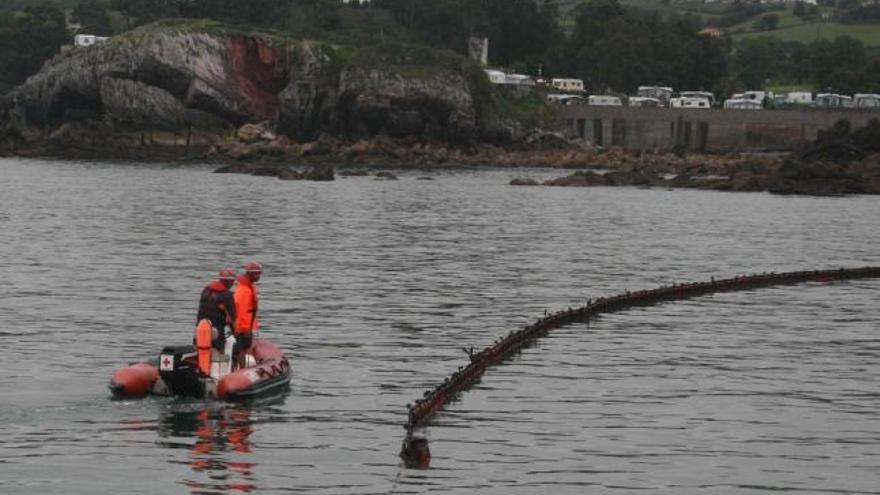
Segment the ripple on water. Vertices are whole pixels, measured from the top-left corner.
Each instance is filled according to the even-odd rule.
[[[235,492],[384,493],[743,493],[785,490],[812,493],[878,493],[880,448],[877,281],[793,286],[720,294],[629,310],[556,331],[484,377],[425,430],[434,456],[430,471],[403,470],[396,456],[403,434],[404,406],[467,361],[462,347],[480,348],[548,311],[583,304],[586,299],[677,282],[756,272],[877,264],[879,232],[874,198],[794,198],[755,194],[627,189],[510,188],[506,183],[515,175],[552,176],[558,172],[533,170],[402,172],[394,183],[352,177],[332,184],[292,183],[257,177],[210,174],[211,168],[0,160],[0,270],[5,279],[0,294],[6,364],[0,383],[0,493],[231,493]],[[144,358],[164,344],[188,341],[198,291],[220,267],[255,258],[266,263],[262,307],[264,331],[291,354],[294,377],[289,393],[267,403],[242,406],[170,400],[110,401],[105,386],[108,377],[119,365]]]

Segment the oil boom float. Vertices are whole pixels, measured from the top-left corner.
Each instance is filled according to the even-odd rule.
[[[406,434],[400,454],[407,466],[425,468],[429,466],[431,456],[427,440],[414,434],[417,429],[426,425],[432,416],[446,405],[458,394],[466,390],[478,380],[489,367],[497,364],[519,351],[552,329],[576,322],[584,322],[599,314],[615,312],[639,305],[649,305],[666,301],[689,298],[711,293],[755,289],[769,286],[810,282],[830,282],[853,279],[880,278],[880,267],[866,267],[780,273],[768,273],[701,282],[681,284],[634,292],[629,291],[612,297],[589,300],[585,306],[575,309],[570,308],[544,317],[518,331],[510,333],[479,352],[467,351],[470,361],[466,366],[460,367],[440,384],[407,406]]]

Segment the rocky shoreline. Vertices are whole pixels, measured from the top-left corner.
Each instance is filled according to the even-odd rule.
[[[2,155],[73,159],[143,161],[162,161],[174,163],[217,164],[217,172],[250,174],[289,180],[333,180],[336,176],[388,169],[414,169],[491,167],[567,169],[576,172],[540,183],[528,178],[518,178],[511,181],[514,186],[622,186],[697,189],[830,196],[853,194],[880,194],[880,122],[874,121],[867,127],[854,132],[842,123],[792,153],[740,154],[705,154],[643,153],[612,149],[594,149],[549,133],[512,147],[502,147],[484,143],[465,146],[417,139],[397,139],[384,136],[358,140],[344,140],[323,136],[312,142],[298,143],[258,126],[238,131],[237,135],[197,132],[187,135],[171,132],[122,132],[75,124],[64,125],[46,138],[15,139]]]
[[[650,155],[611,151],[595,156],[595,163],[601,166],[539,183],[533,180],[518,178],[511,181],[511,185],[524,186],[567,186],[580,187],[603,186],[628,186],[674,188],[692,188],[725,191],[759,192],[819,196],[837,196],[853,194],[880,194],[880,120],[874,119],[864,128],[853,131],[847,121],[840,121],[834,128],[820,133],[817,140],[806,143],[790,154],[754,154],[715,156],[699,155],[678,156],[673,154]]]

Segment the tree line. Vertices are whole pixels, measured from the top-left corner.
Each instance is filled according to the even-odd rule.
[[[71,26],[90,34],[111,35],[167,17],[207,18],[273,30],[300,32],[307,27],[310,37],[354,28],[371,29],[346,20],[351,12],[381,14],[411,41],[466,53],[469,36],[489,38],[489,64],[520,72],[548,77],[573,77],[583,79],[590,92],[632,93],[638,85],[663,85],[682,90],[708,90],[724,95],[743,89],[759,89],[769,82],[810,83],[819,88],[843,92],[880,91],[880,56],[852,38],[803,44],[779,42],[768,37],[733,43],[729,38],[700,35],[701,24],[698,18],[679,16],[664,19],[654,13],[622,5],[618,0],[588,0],[563,15],[556,0],[381,0],[363,1],[315,0],[66,0],[66,4],[28,1],[21,9],[0,11],[0,40],[0,62],[9,69],[0,72],[0,90],[20,83],[71,38]],[[738,3],[740,10],[760,9],[760,4]],[[14,5],[17,0],[0,0],[0,7]]]

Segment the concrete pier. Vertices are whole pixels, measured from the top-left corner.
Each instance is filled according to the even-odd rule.
[[[848,119],[854,128],[862,127],[872,118],[880,118],[880,111],[848,109],[833,110],[817,109],[787,110],[682,109],[575,105],[562,107],[567,136],[581,138],[595,146],[616,147],[632,150],[650,150],[665,151],[677,149],[705,152],[729,152],[788,151],[805,141],[815,139],[819,130],[828,129],[841,119]]]

